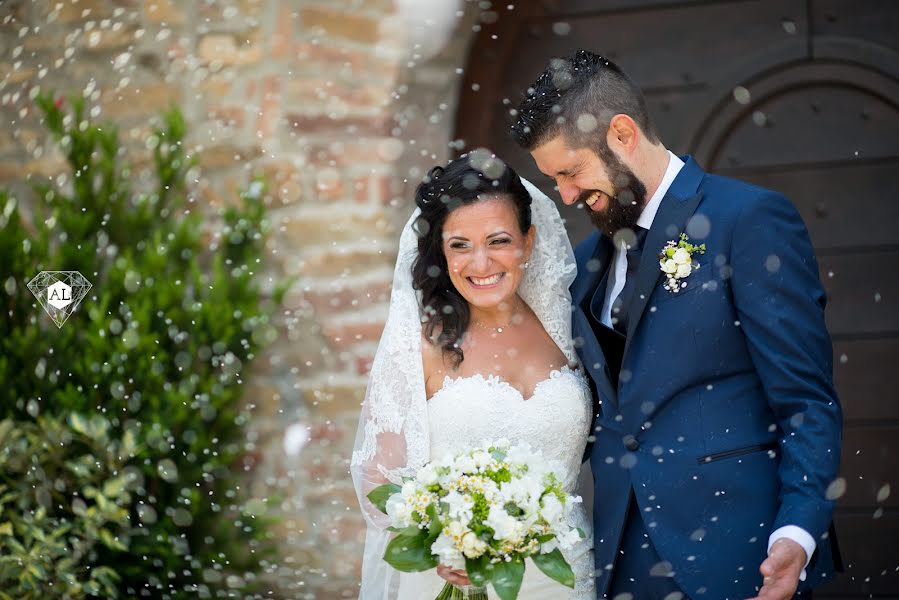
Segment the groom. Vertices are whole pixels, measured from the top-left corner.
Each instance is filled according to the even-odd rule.
[[[691,157],[671,154],[657,137],[641,92],[613,62],[583,50],[566,59],[556,60],[533,84],[518,109],[512,137],[530,152],[541,172],[554,179],[564,204],[580,204],[598,230],[577,247],[578,276],[572,287],[574,339],[599,401],[590,460],[595,481],[594,526],[598,597],[665,600],[810,598],[811,589],[833,576],[837,560],[828,486],[838,477],[842,412],[832,382],[832,349],[824,318],[825,299],[807,230],[791,202],[774,192],[706,173]]]

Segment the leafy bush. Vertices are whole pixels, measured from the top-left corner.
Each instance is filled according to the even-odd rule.
[[[0,576],[0,599],[30,600],[43,597],[50,584],[57,596],[77,599],[87,594],[115,598],[120,578],[110,566],[90,566],[98,558],[100,545],[111,551],[126,551],[129,526],[130,491],[138,479],[137,472],[125,470],[125,462],[136,454],[138,449],[134,432],[129,430],[118,440],[110,439],[110,423],[98,414],[89,421],[73,412],[67,424],[50,417],[39,417],[37,422],[14,423],[10,418],[0,421]]]
[[[290,282],[283,283],[266,302],[257,282],[267,227],[261,182],[253,182],[237,203],[224,210],[218,235],[205,231],[203,210],[191,198],[184,181],[196,177],[194,161],[184,150],[185,123],[178,109],[169,110],[146,143],[152,150],[152,165],[142,170],[130,168],[114,127],[86,120],[82,101],[73,98],[68,105],[46,94],[36,97],[47,126],[67,158],[71,174],[36,185],[28,205],[35,212],[30,222],[22,219],[16,198],[0,191],[0,254],[5,261],[0,297],[5,314],[0,323],[0,416],[8,419],[18,436],[17,461],[30,453],[39,464],[52,464],[62,483],[51,506],[25,494],[12,478],[7,485],[19,490],[3,512],[20,511],[13,522],[13,538],[27,550],[25,534],[42,543],[63,539],[71,559],[65,576],[44,565],[46,575],[22,582],[50,597],[79,597],[64,586],[81,586],[82,593],[112,597],[111,584],[124,597],[231,597],[251,593],[269,547],[260,503],[250,502],[239,483],[248,413],[240,403],[244,375],[260,349],[277,337],[270,318]],[[73,414],[92,424],[101,415],[109,441],[121,445],[128,435],[141,442],[126,465],[135,482],[117,502],[128,514],[127,524],[113,519],[112,545],[85,515],[71,508],[75,497],[88,502],[88,489],[102,490],[124,471],[111,454],[97,454],[96,470],[79,474],[66,466],[93,452]],[[61,329],[48,318],[25,285],[42,270],[79,271],[94,287]],[[76,441],[51,451],[36,444],[38,426],[46,434]],[[92,579],[82,576],[90,565]]]

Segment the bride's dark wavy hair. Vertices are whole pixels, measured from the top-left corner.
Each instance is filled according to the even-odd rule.
[[[463,361],[462,338],[470,323],[470,310],[467,302],[454,286],[449,276],[446,258],[443,251],[443,228],[448,215],[457,208],[495,197],[505,198],[513,204],[521,233],[526,234],[531,226],[531,197],[517,173],[509,166],[482,151],[475,151],[449,162],[445,167],[437,166],[431,169],[416,190],[415,200],[422,213],[414,224],[418,239],[418,252],[412,268],[413,287],[421,292],[422,317],[424,332],[427,338],[441,347],[444,356],[450,355],[454,369]]]

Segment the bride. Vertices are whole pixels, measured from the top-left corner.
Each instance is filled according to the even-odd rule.
[[[466,155],[442,167],[435,167],[416,191],[417,208],[402,232],[387,323],[375,356],[350,468],[367,523],[360,600],[429,600],[435,598],[447,580],[459,585],[468,583],[464,572],[441,566],[435,571],[399,574],[382,559],[389,538],[388,519],[367,500],[366,494],[378,485],[410,475],[427,462],[498,438],[527,443],[561,466],[567,492],[575,490],[592,414],[591,394],[585,377],[573,366],[576,362],[570,326],[570,297],[567,289],[575,275],[574,257],[561,219],[552,201],[494,157],[485,165]],[[564,555],[577,577],[574,591],[551,580],[528,560],[519,599],[566,598],[582,600],[595,599],[591,525],[585,508],[578,504],[571,518],[588,536]]]

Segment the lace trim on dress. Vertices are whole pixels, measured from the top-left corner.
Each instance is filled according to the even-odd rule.
[[[453,377],[446,375],[442,385],[431,397],[428,401],[433,401],[437,396],[461,382],[471,380],[509,391],[516,395],[523,401],[531,401],[540,391],[543,386],[559,379],[568,374],[573,375],[579,383],[588,386],[586,378],[580,370],[565,365],[558,369],[551,370],[547,376],[536,383],[532,392],[527,396],[501,376],[494,374],[483,375],[479,373],[467,376]]]

